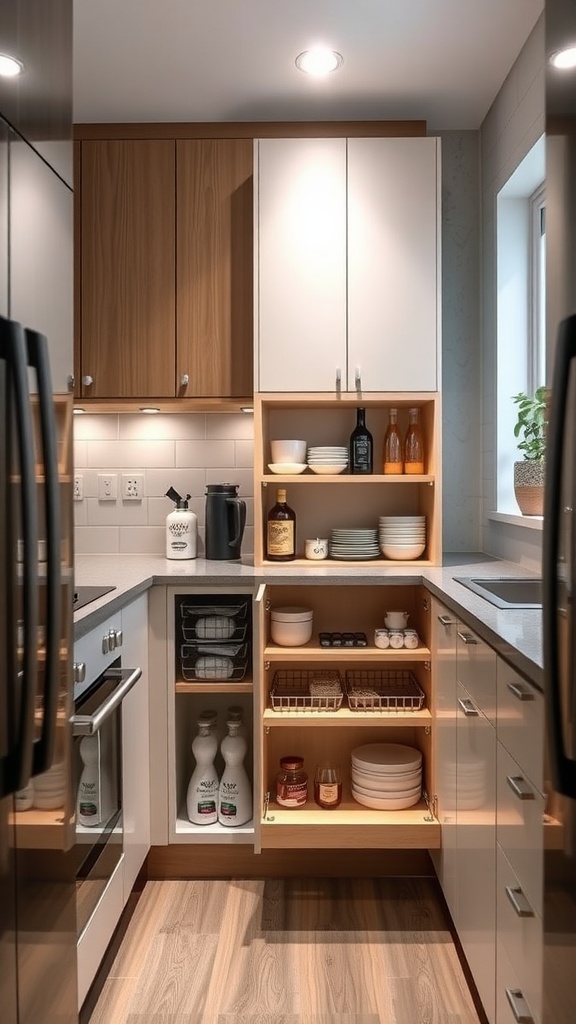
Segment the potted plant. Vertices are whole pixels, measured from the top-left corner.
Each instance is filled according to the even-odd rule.
[[[517,447],[523,454],[523,460],[514,463],[514,489],[516,500],[523,515],[543,515],[545,463],[547,394],[545,386],[540,386],[531,397],[522,391],[511,398],[517,406],[518,417],[514,430],[514,437],[523,437]]]

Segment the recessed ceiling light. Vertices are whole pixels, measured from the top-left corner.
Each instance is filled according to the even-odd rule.
[[[7,77],[15,77],[21,74],[24,68],[23,63],[8,54],[0,53],[0,76]]]
[[[298,69],[305,73],[318,77],[326,76],[339,68],[343,64],[343,59],[342,55],[335,51],[322,47],[316,47],[301,53],[296,57],[295,62]]]
[[[73,410],[73,414],[76,415],[84,414],[85,413],[85,409],[80,407],[74,407]]]
[[[148,414],[156,414],[160,412],[159,408],[155,407],[140,407],[140,411],[143,413]]]
[[[252,406],[242,406],[240,409],[241,412],[246,414],[253,413],[254,411],[254,407]]]
[[[556,68],[564,70],[576,67],[576,45],[572,45],[553,54],[550,59],[550,63]]]

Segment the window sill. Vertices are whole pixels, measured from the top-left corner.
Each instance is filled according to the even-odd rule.
[[[525,528],[542,531],[543,525],[543,516],[524,516],[520,514],[504,513],[494,511],[487,513],[487,519]]]

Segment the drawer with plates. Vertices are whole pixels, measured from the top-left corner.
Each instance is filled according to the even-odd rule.
[[[543,696],[502,659],[497,658],[497,724],[499,740],[538,788],[542,789],[543,781],[544,715]]]
[[[538,916],[542,917],[543,887],[543,817],[546,800],[501,743],[497,743],[497,801],[496,838],[518,878],[524,892]]]
[[[478,707],[494,725],[496,721],[496,654],[480,637],[466,626],[461,624],[457,628],[457,670],[458,680]]]
[[[497,968],[497,987],[520,989],[536,1020],[540,1019],[541,1011],[543,936],[542,921],[536,913],[521,884],[501,848],[497,844],[497,919],[498,959],[502,947],[507,957]]]

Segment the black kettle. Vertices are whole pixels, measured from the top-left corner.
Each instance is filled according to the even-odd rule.
[[[238,484],[220,484],[206,485],[205,538],[206,558],[216,560],[232,560],[240,558],[242,541],[246,519],[246,503],[237,496]]]

